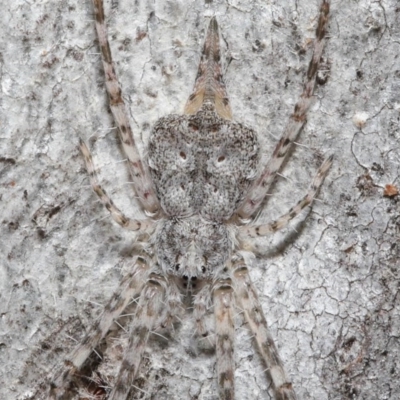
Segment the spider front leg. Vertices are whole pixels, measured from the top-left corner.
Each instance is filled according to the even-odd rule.
[[[278,230],[283,228],[306,207],[312,204],[326,176],[329,169],[332,164],[333,156],[331,156],[325,160],[318,170],[312,182],[306,195],[294,206],[285,214],[274,221],[266,224],[251,226],[244,225],[239,227],[241,233],[248,237],[252,237],[265,236]]]
[[[235,292],[237,301],[243,310],[245,317],[254,336],[261,354],[266,364],[275,392],[276,400],[296,400],[296,395],[293,389],[292,385],[285,372],[283,365],[272,337],[269,332],[267,323],[264,315],[255,289],[250,279],[247,268],[244,264],[239,263],[236,267],[234,272],[235,284]]]
[[[149,266],[142,259],[138,259],[132,271],[122,281],[118,290],[111,299],[100,318],[94,325],[78,347],[77,346],[68,358],[66,362],[66,369],[59,374],[51,384],[49,398],[53,400],[60,400],[68,398],[69,386],[74,374],[80,370],[91,353],[105,336],[113,323],[121,314],[134,297],[140,293],[146,281],[149,271]]]
[[[254,183],[252,188],[249,194],[241,206],[237,213],[242,219],[247,219],[257,211],[262,203],[270,187],[287,156],[292,145],[306,122],[306,114],[311,104],[324,45],[330,5],[328,0],[323,0],[321,4],[320,9],[313,55],[310,61],[305,82],[303,87],[303,91],[297,103],[281,138],[275,148],[271,158],[258,178]]]
[[[153,226],[153,222],[149,219],[145,220],[133,220],[125,216],[115,205],[111,198],[107,195],[106,191],[102,188],[98,181],[96,172],[91,153],[85,143],[80,139],[80,149],[84,157],[85,162],[87,170],[89,175],[92,188],[106,208],[110,213],[113,219],[121,226],[129,230],[136,231],[140,230],[145,231],[149,229]]]
[[[107,37],[107,30],[105,22],[103,0],[93,0],[97,34],[99,42],[105,75],[105,82],[110,102],[110,107],[116,123],[124,152],[128,160],[128,163],[135,190],[139,198],[141,204],[149,213],[156,213],[159,209],[159,203],[148,171],[141,159],[131,128],[126,107],[122,97],[121,89],[114,69],[110,47]]]

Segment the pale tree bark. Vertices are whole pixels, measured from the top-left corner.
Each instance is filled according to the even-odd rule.
[[[298,145],[279,179],[260,219],[267,220],[284,212],[303,195],[325,153],[335,153],[333,165],[312,212],[275,237],[259,241],[267,254],[251,270],[273,335],[300,399],[396,399],[400,391],[399,255],[400,213],[399,196],[384,197],[385,184],[399,187],[400,138],[399,125],[400,97],[400,7],[396,0],[333,1],[325,56],[327,73],[318,89]],[[92,324],[130,266],[134,235],[116,226],[92,192],[77,144],[80,136],[89,142],[101,172],[102,182],[128,216],[141,217],[137,209],[111,117],[108,112],[103,73],[96,43],[91,1],[10,1],[3,4],[0,20],[1,59],[0,208],[1,212],[0,263],[0,399],[29,399],[39,395],[39,383],[46,379]],[[255,128],[262,142],[266,161],[279,137],[300,92],[311,51],[319,1],[141,1],[117,0],[106,3],[112,50],[137,139],[141,137],[144,151],[152,125],[160,116],[181,112],[194,82],[201,46],[209,16],[216,15],[221,26],[224,48],[226,82],[235,119]],[[151,341],[137,384],[143,390],[133,398],[160,399],[216,399],[215,356],[193,351],[191,313],[168,342]],[[263,365],[244,323],[237,327],[237,399],[269,399],[271,395]],[[110,377],[118,370],[118,354],[108,364]],[[115,352],[122,351],[110,340]]]

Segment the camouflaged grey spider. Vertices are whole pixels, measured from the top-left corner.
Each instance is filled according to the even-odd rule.
[[[70,392],[73,388],[73,378],[133,298],[139,298],[129,331],[129,341],[116,383],[108,398],[115,400],[126,400],[138,371],[146,343],[151,332],[172,323],[185,295],[191,295],[198,334],[205,336],[209,334],[203,321],[208,308],[213,306],[215,317],[216,352],[219,394],[220,399],[234,399],[234,342],[235,330],[233,316],[236,305],[242,310],[266,365],[277,399],[294,400],[296,396],[271,336],[255,290],[250,279],[245,261],[239,253],[244,247],[249,248],[250,238],[267,235],[283,227],[313,201],[331,165],[332,156],[325,160],[319,169],[305,197],[285,214],[271,223],[256,225],[251,223],[252,216],[258,211],[276,175],[306,120],[306,114],[311,102],[324,43],[330,3],[326,0],[321,3],[313,56],[310,62],[303,91],[286,128],[266,166],[260,166],[260,147],[255,132],[241,124],[231,120],[232,114],[222,74],[218,25],[215,16],[210,22],[193,91],[187,102],[184,115],[169,115],[157,121],[150,136],[147,159],[143,161],[140,156],[129,124],[127,112],[113,65],[106,29],[102,0],[94,0],[96,27],[100,45],[111,109],[116,122],[140,206],[151,218],[144,220],[130,220],[117,208],[99,184],[89,149],[82,141],[80,145],[90,177],[92,187],[118,224],[130,230],[146,232],[152,235],[150,241],[90,332],[68,359],[66,368],[52,382],[49,398],[60,399],[71,398]]]

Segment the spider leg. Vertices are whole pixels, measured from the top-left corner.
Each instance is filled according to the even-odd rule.
[[[185,106],[184,110],[185,114],[194,114],[202,107],[203,103],[208,102],[215,106],[215,111],[223,118],[228,119],[232,119],[232,114],[222,72],[220,44],[219,32],[217,20],[214,16],[210,21],[199,65],[193,92],[190,96]]]
[[[162,323],[165,318],[165,308],[166,280],[162,277],[155,274],[151,274],[142,291],[129,332],[129,341],[124,358],[119,371],[117,381],[110,395],[109,400],[126,400],[139,368],[143,352],[150,334],[153,329]]]
[[[109,98],[111,110],[117,125],[123,149],[128,161],[129,167],[135,190],[143,207],[150,213],[156,213],[159,208],[159,203],[148,171],[145,167],[141,159],[129,122],[127,110],[123,100],[120,86],[114,69],[111,52],[107,36],[107,30],[104,15],[103,0],[93,0],[97,34],[99,42],[105,75],[105,82]]]
[[[270,233],[272,233],[284,227],[306,207],[312,203],[325,178],[332,163],[333,156],[331,156],[325,160],[318,170],[312,182],[306,195],[294,206],[285,214],[274,221],[264,224],[252,226],[248,226],[244,225],[239,227],[239,229],[245,236],[252,237],[265,236]]]
[[[206,314],[211,302],[210,293],[211,295],[211,285],[207,284],[194,296],[193,304],[194,308],[194,317],[196,324],[196,331],[199,336],[203,337],[207,337],[209,331],[206,326],[205,319]]]
[[[220,400],[234,400],[234,370],[235,366],[234,357],[234,341],[235,335],[233,315],[234,299],[234,293],[230,279],[221,279],[215,284],[213,294],[216,331],[216,351],[218,379],[219,397]]]
[[[80,139],[80,149],[84,157],[85,162],[87,171],[89,175],[92,188],[106,208],[110,213],[113,219],[121,226],[126,229],[134,231],[141,230],[145,231],[152,227],[153,223],[150,219],[144,220],[133,220],[125,216],[115,205],[111,198],[107,195],[106,191],[102,188],[98,181],[97,175],[95,169],[91,153],[86,144]]]
[[[141,292],[149,272],[149,266],[139,258],[132,272],[125,277],[122,281],[119,289],[114,294],[100,318],[95,324],[83,340],[80,345],[76,347],[66,361],[67,369],[60,374],[51,385],[49,399],[64,399],[69,397],[65,393],[68,389],[72,376],[81,369],[83,365],[91,353],[105,336],[113,323],[119,316],[130,302],[132,298],[136,296]]]
[[[166,306],[167,309],[165,318],[163,322],[162,326],[168,328],[173,329],[173,323],[178,320],[180,316],[182,316],[184,309],[182,302],[182,295],[175,281],[171,281],[167,287],[166,296],[167,302]]]
[[[255,182],[249,194],[237,212],[242,219],[247,219],[259,208],[265,197],[277,173],[280,169],[289,151],[306,121],[306,114],[311,104],[321,57],[324,46],[326,30],[330,5],[328,0],[323,0],[320,7],[318,25],[316,31],[316,36],[313,55],[310,61],[305,82],[302,93],[299,100],[296,104],[293,112],[281,138],[276,146],[271,158],[268,162],[261,174]]]
[[[244,264],[239,264],[234,271],[235,283],[235,292],[237,301],[244,311],[245,317],[255,337],[260,352],[266,364],[275,392],[277,400],[296,400],[296,395],[292,387],[292,385],[285,372],[283,365],[272,337],[268,330],[268,326],[259,301],[256,291],[251,282],[247,268]]]

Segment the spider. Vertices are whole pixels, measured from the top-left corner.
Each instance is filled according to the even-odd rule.
[[[111,109],[116,123],[139,203],[148,216],[145,220],[130,219],[121,212],[99,184],[90,152],[84,141],[79,142],[85,161],[92,187],[115,221],[125,229],[150,234],[150,239],[140,252],[130,273],[123,279],[119,288],[92,329],[71,354],[62,373],[58,374],[52,382],[49,397],[53,399],[71,398],[74,377],[82,368],[89,357],[133,298],[138,299],[129,331],[129,341],[114,387],[108,395],[108,399],[119,400],[127,399],[138,371],[144,350],[150,334],[160,328],[171,327],[186,297],[190,297],[198,336],[208,337],[209,333],[205,318],[208,309],[213,308],[215,319],[216,352],[219,398],[225,400],[234,399],[234,315],[236,308],[241,310],[252,332],[272,383],[276,399],[294,400],[296,396],[271,336],[256,292],[250,279],[243,250],[252,250],[251,238],[268,235],[283,227],[313,201],[332,163],[332,156],[327,158],[319,168],[305,196],[283,216],[270,223],[256,224],[253,217],[260,208],[275,177],[306,120],[306,114],[311,102],[324,43],[329,11],[329,0],[321,0],[313,57],[310,62],[303,91],[286,128],[266,166],[260,166],[260,146],[255,131],[232,120],[232,113],[222,74],[218,23],[214,16],[210,21],[193,90],[186,104],[183,115],[169,115],[158,120],[150,135],[147,158],[143,161],[138,151],[114,68],[107,36],[102,0],[93,0],[96,24]]]

